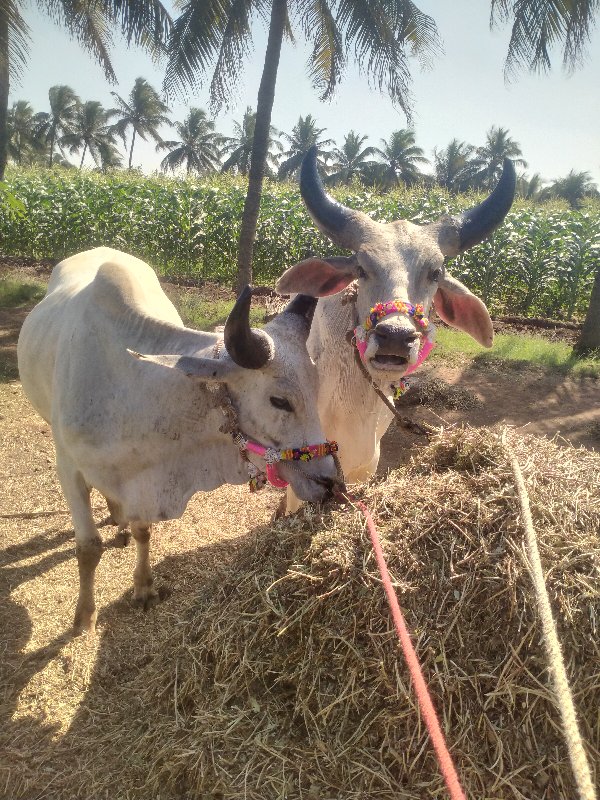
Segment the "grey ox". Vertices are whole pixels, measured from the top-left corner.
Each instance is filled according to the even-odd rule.
[[[225,483],[241,484],[248,480],[246,464],[230,433],[219,431],[225,420],[219,393],[225,385],[238,416],[239,428],[248,438],[280,450],[324,441],[316,407],[317,374],[305,347],[316,300],[299,296],[262,331],[249,328],[250,289],[241,294],[226,323],[224,337],[185,328],[177,311],[162,290],[153,270],[137,258],[109,248],[97,248],[68,258],[54,268],[46,295],[25,320],[18,343],[19,370],[24,390],[36,410],[50,423],[56,448],[57,474],[73,518],[80,583],[75,619],[75,632],[95,627],[94,574],[102,553],[102,542],[93,519],[89,491],[94,486],[105,497],[114,520],[123,527],[130,523],[137,550],[133,597],[146,605],[156,598],[149,561],[150,523],[180,517],[194,492],[211,490]],[[277,463],[278,478],[289,482],[298,498],[315,502],[327,497],[338,473],[331,454],[308,462]],[[148,355],[135,359],[127,349]]]
[[[341,465],[347,482],[363,481],[375,472],[379,460],[380,442],[392,419],[392,414],[375,393],[357,364],[353,346],[347,340],[348,333],[364,322],[375,304],[395,300],[424,305],[426,315],[433,304],[439,317],[447,323],[466,332],[482,345],[492,347],[493,327],[485,304],[446,271],[445,261],[482,241],[498,227],[510,208],[514,197],[516,178],[513,164],[507,158],[498,184],[486,201],[456,217],[444,217],[427,225],[417,225],[403,219],[382,225],[364,213],[345,207],[326,194],[317,171],[316,149],[312,148],[304,159],[301,170],[300,186],[302,197],[315,224],[334,244],[353,252],[349,257],[309,258],[289,268],[280,278],[275,288],[284,295],[299,292],[321,298],[318,303],[308,341],[308,349],[319,370],[318,408],[325,435],[338,441]],[[364,365],[371,377],[391,399],[391,384],[398,381],[419,357],[420,335],[411,317],[397,313],[385,317],[368,332]],[[291,487],[288,491],[287,512],[294,511],[300,504]],[[349,301],[341,292],[356,281],[354,299]]]

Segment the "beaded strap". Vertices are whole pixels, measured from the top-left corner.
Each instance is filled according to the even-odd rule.
[[[278,488],[283,488],[289,484],[277,476],[276,470],[274,465],[281,460],[298,461],[309,461],[313,459],[330,455],[338,451],[338,444],[334,441],[328,441],[315,445],[309,445],[299,448],[292,448],[280,451],[273,448],[260,445],[242,434],[239,430],[231,431],[233,440],[239,449],[245,461],[249,476],[250,491],[257,491],[263,488],[267,482]],[[253,452],[264,458],[266,465],[266,472],[260,471],[247,457],[247,451]]]
[[[429,321],[425,314],[423,304],[414,305],[400,300],[393,300],[382,303],[378,303],[372,307],[364,326],[366,332],[377,325],[380,320],[389,315],[395,313],[403,314],[413,318],[416,324],[425,331],[429,325]]]
[[[299,448],[289,449],[281,451],[280,456],[281,460],[309,461],[315,458],[326,456],[338,452],[338,444],[334,441],[327,441],[316,445],[310,445]]]

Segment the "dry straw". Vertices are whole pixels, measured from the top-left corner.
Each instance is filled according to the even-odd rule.
[[[349,507],[320,513],[313,511],[258,529],[243,546],[235,563],[218,571],[180,621],[168,643],[131,684],[131,691],[97,700],[88,725],[79,725],[75,747],[80,750],[79,771],[56,782],[56,795],[141,798],[222,800],[419,800],[446,796],[398,647],[362,518]],[[471,430],[442,432],[410,465],[368,485],[361,494],[378,523],[384,551],[467,796],[483,800],[564,800],[577,796],[555,703],[525,551],[514,479],[497,434]],[[600,609],[600,455],[509,431],[507,440],[523,468],[551,602],[595,780],[600,770],[600,652],[598,632]],[[113,785],[102,784],[96,765],[111,758],[114,771]]]

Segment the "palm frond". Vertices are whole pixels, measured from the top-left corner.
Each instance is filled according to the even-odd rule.
[[[237,85],[238,79],[244,59],[250,53],[252,40],[251,35],[251,20],[254,2],[250,0],[231,0],[228,12],[228,16],[210,86],[211,110],[216,113],[229,103]]]
[[[199,86],[199,74],[203,72],[214,62],[220,50],[222,39],[227,23],[227,3],[222,0],[205,0],[201,2],[189,0],[182,5],[181,13],[174,22],[167,48],[168,62],[164,82],[165,89],[170,92],[176,87],[187,85],[193,88]]]
[[[47,13],[56,24],[65,29],[71,37],[78,41],[80,45],[91,53],[102,67],[109,82],[116,82],[116,76],[110,57],[109,49],[112,42],[110,20],[96,2],[92,0],[39,0],[40,6],[44,7]]]
[[[126,142],[127,132],[129,126],[129,122],[126,118],[119,120],[111,126],[111,131],[122,140],[124,146]]]
[[[398,33],[399,40],[409,45],[412,55],[418,58],[424,66],[428,65],[434,57],[440,54],[443,50],[434,19],[424,13],[410,0],[393,0],[393,13],[397,21]]]
[[[326,0],[302,0],[297,5],[297,12],[300,19],[303,31],[307,40],[313,42],[313,49],[308,62],[308,72],[314,87],[319,91],[322,100],[329,99],[335,90],[342,75],[346,60],[343,45],[343,38],[332,12],[331,3]]]
[[[563,51],[563,66],[570,71],[574,70],[585,57],[585,52],[596,15],[600,7],[600,0],[525,0],[492,0],[491,19],[491,27],[499,23],[512,23],[511,35],[505,66],[505,74],[508,79],[512,78],[523,68],[533,71],[548,71],[551,67],[551,51],[554,46],[562,43]]]
[[[169,170],[174,171],[178,168],[183,165],[186,159],[185,148],[179,147],[171,150],[162,160],[160,164],[161,170],[165,171]]]
[[[5,60],[8,56],[8,71],[10,80],[19,81],[27,61],[30,38],[29,28],[22,16],[16,2],[12,0],[0,0],[0,72],[5,74],[7,66]]]
[[[281,163],[278,170],[278,178],[283,179],[293,174],[299,167],[305,155],[303,152],[298,152]]]
[[[346,47],[353,48],[360,71],[366,73],[371,84],[378,90],[387,93],[395,104],[402,109],[410,122],[410,74],[407,55],[407,47],[413,54],[418,54],[425,59],[440,49],[439,41],[434,21],[422,12],[409,0],[382,0],[366,3],[361,0],[340,0],[337,21],[346,34]]]
[[[244,148],[240,147],[232,152],[228,159],[226,159],[223,163],[221,167],[221,172],[226,172],[232,169],[238,165],[244,152]]]
[[[164,43],[171,29],[172,21],[170,16],[163,3],[158,0],[93,0],[93,4],[100,10],[107,19],[117,24],[124,33],[128,41],[152,49],[153,45]]]

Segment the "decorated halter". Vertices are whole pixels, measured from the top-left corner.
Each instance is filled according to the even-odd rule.
[[[240,454],[245,463],[249,478],[249,485],[250,491],[256,491],[263,488],[267,482],[277,488],[285,488],[289,484],[277,476],[276,463],[280,461],[309,461],[316,458],[334,454],[339,450],[336,441],[328,441],[319,444],[281,450],[264,446],[250,439],[240,430],[238,422],[238,415],[228,391],[225,383],[219,383],[208,386],[225,418],[224,422],[219,428],[220,432],[230,434],[234,442],[240,450]],[[248,458],[248,452],[254,453],[265,459],[266,464],[266,472],[260,469]],[[222,346],[222,340],[218,340],[215,346],[213,356],[218,359]]]
[[[400,300],[393,300],[382,303],[378,303],[372,307],[364,324],[354,328],[354,341],[363,363],[368,344],[368,334],[378,323],[387,316],[398,313],[412,318],[417,327],[421,329],[421,341],[419,354],[416,363],[408,366],[405,375],[413,372],[420,366],[430,353],[434,346],[435,327],[425,315],[423,304],[414,305]],[[391,384],[396,399],[403,395],[411,386],[403,377],[397,382]]]
[[[251,440],[239,431],[234,431],[232,435],[234,443],[238,446],[245,460],[249,476],[249,483],[250,491],[256,491],[262,489],[268,481],[275,488],[284,488],[288,486],[288,482],[284,481],[277,475],[276,464],[280,461],[309,461],[313,459],[330,455],[338,451],[338,444],[334,441],[328,441],[319,444],[281,450],[263,446]],[[266,464],[266,472],[262,471],[248,459],[247,452],[254,453],[265,459]]]

